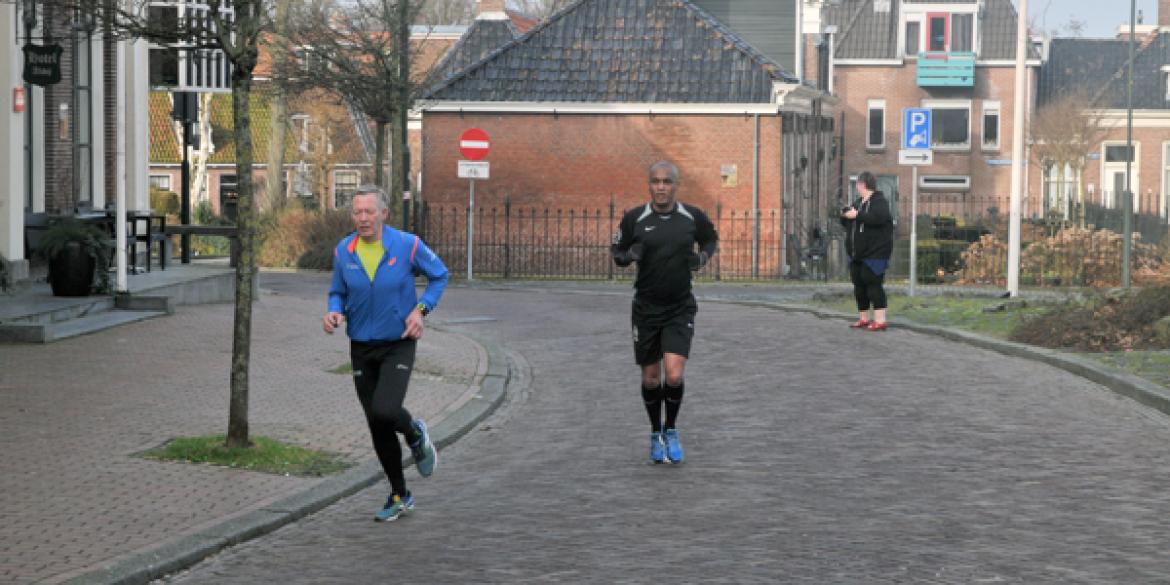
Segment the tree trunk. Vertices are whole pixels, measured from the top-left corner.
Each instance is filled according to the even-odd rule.
[[[384,176],[384,165],[386,153],[386,129],[387,123],[382,120],[376,120],[375,145],[375,184],[380,188],[385,189]]]
[[[271,116],[272,124],[267,159],[266,201],[267,209],[272,210],[282,206],[286,200],[284,164],[286,132],[287,104],[286,84],[288,61],[288,45],[287,38],[290,0],[275,0],[276,12],[275,22],[276,32],[270,48],[273,61],[275,94],[273,99]]]
[[[388,222],[393,225],[397,223],[398,213],[403,187],[403,171],[405,146],[406,140],[403,126],[399,121],[399,117],[395,115],[395,119],[391,126],[392,142],[393,146],[390,153],[391,161],[390,177],[388,193],[388,203],[390,211]]]
[[[250,123],[251,68],[240,67],[233,68],[232,95],[238,188],[237,222],[239,255],[237,259],[235,279],[235,304],[230,389],[229,420],[226,444],[229,448],[250,447],[248,415],[250,348],[255,260],[254,239],[255,221],[253,173],[253,147]]]

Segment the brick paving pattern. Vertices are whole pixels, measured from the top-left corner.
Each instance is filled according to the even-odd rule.
[[[444,318],[468,317],[459,328],[505,345],[531,365],[527,386],[475,431],[444,452],[443,468],[431,480],[412,484],[419,506],[413,515],[388,526],[369,521],[385,490],[373,488],[168,579],[180,584],[417,582],[422,583],[1164,583],[1170,574],[1170,527],[1161,520],[1170,514],[1170,428],[1165,417],[1062,370],[904,330],[874,333],[849,330],[845,322],[755,307],[701,302],[681,422],[688,463],[678,466],[647,465],[647,429],[628,337],[628,296],[541,291],[455,289],[445,298]]]
[[[45,346],[0,345],[0,570],[0,583],[58,582],[120,556],[172,540],[315,485],[320,479],[279,476],[217,467],[148,461],[133,455],[178,436],[224,433],[227,423],[231,347],[232,305],[181,306],[175,314]],[[326,281],[313,276],[306,295],[263,293],[254,308],[250,401],[250,432],[337,453],[356,463],[373,457],[368,431],[349,376],[328,372],[348,362],[348,344],[345,335],[326,336],[320,329]],[[416,415],[430,420],[463,397],[487,360],[481,346],[459,335],[430,329],[423,338],[407,404]]]

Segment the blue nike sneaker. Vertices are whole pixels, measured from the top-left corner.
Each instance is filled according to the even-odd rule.
[[[432,442],[425,424],[422,420],[417,419],[411,422],[420,435],[419,439],[410,445],[413,457],[419,473],[424,478],[429,477],[434,471],[437,466],[437,452]]]
[[[665,444],[667,459],[672,463],[679,463],[683,462],[684,456],[684,452],[680,442],[678,429],[667,429],[662,433]]]
[[[412,495],[408,492],[404,498],[397,495],[393,495],[389,497],[385,506],[375,514],[375,521],[383,522],[396,520],[408,511],[413,510],[415,503]]]
[[[652,432],[650,435],[650,458],[653,463],[657,464],[666,463],[666,458],[665,447],[661,432]]]

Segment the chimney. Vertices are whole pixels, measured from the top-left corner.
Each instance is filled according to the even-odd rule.
[[[476,0],[476,18],[483,20],[499,20],[507,18],[505,11],[506,0]]]
[[[1159,27],[1170,28],[1170,0],[1159,0],[1157,18]]]

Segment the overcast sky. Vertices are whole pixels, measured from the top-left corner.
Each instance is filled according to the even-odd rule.
[[[1031,21],[1045,31],[1064,26],[1072,18],[1085,23],[1084,37],[1115,37],[1118,25],[1128,24],[1130,11],[1130,2],[1126,0],[1028,0],[1028,10]],[[1157,0],[1136,0],[1136,8],[1143,13],[1143,24],[1157,24]],[[1013,0],[1017,7],[1020,0]]]

